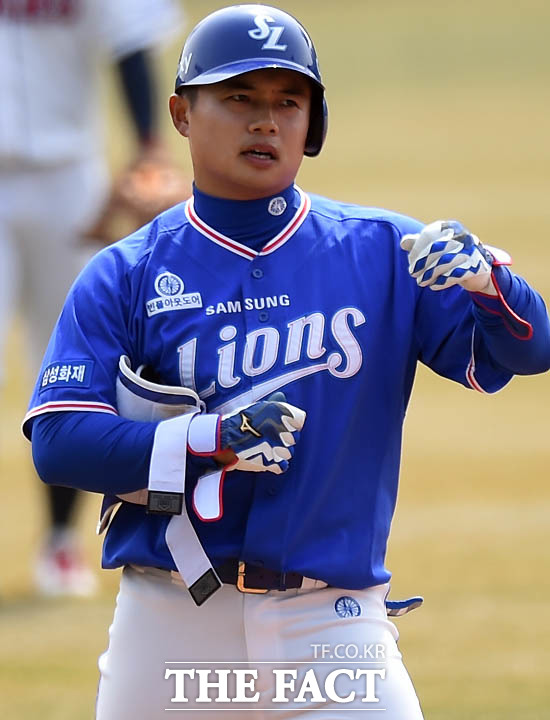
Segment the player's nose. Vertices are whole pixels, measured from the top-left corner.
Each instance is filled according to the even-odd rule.
[[[251,133],[270,135],[277,135],[279,132],[279,127],[277,123],[275,115],[271,107],[266,105],[258,109],[258,112],[255,118],[250,122],[249,129]]]

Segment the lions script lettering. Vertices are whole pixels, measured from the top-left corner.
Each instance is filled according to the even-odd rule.
[[[225,325],[219,332],[220,344],[217,349],[218,361],[217,375],[206,387],[196,388],[195,370],[200,352],[200,338],[193,338],[178,348],[179,358],[180,381],[183,386],[194,388],[203,399],[216,393],[217,388],[237,388],[243,376],[259,378],[268,373],[279,360],[283,360],[288,371],[264,381],[266,392],[273,392],[288,383],[311,374],[326,370],[336,378],[349,378],[356,374],[362,366],[362,350],[353,330],[366,322],[365,316],[358,308],[348,307],[339,310],[330,318],[319,312],[303,316],[287,324],[286,331],[268,326],[257,329],[242,337],[234,325]],[[327,336],[335,342],[339,350],[328,353],[325,344]],[[236,357],[242,357],[242,362],[237,368]],[[233,398],[236,402],[243,398],[239,397]],[[202,361],[200,366],[205,367],[206,363]]]

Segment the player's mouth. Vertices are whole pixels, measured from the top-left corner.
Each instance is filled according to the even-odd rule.
[[[240,153],[256,165],[263,166],[271,165],[275,161],[278,159],[278,152],[274,147],[268,144],[253,144]]]

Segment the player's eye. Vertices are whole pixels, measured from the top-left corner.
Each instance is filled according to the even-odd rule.
[[[299,107],[298,103],[294,99],[290,98],[285,98],[282,102],[283,107]]]
[[[250,98],[246,95],[242,93],[236,93],[231,95],[230,95],[228,99],[238,103],[242,103],[248,101],[249,99]]]

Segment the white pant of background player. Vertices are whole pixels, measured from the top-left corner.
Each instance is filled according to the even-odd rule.
[[[393,623],[387,619],[384,601],[388,586],[381,586],[359,591],[346,591],[334,588],[316,588],[268,592],[264,594],[241,593],[236,587],[226,584],[201,607],[196,607],[187,590],[175,574],[160,570],[126,567],[123,573],[108,649],[99,659],[100,675],[96,720],[159,720],[174,715],[202,720],[239,718],[261,720],[301,718],[313,720],[343,720],[380,717],[386,720],[422,720],[422,715],[416,695],[396,644],[398,633]],[[220,679],[212,670],[258,670],[258,678],[245,694],[250,697],[259,692],[256,702],[240,703],[225,702],[195,703],[200,687],[198,670],[211,670],[206,679],[210,682]],[[274,669],[298,670],[294,688],[283,691],[289,703],[273,702],[276,690]],[[352,676],[339,675],[334,691],[341,699],[356,691],[354,702],[340,703],[327,697],[324,680],[329,673],[338,669],[351,671]],[[367,691],[366,676],[351,681],[357,670],[370,670],[378,702],[360,702]],[[194,675],[180,676],[184,681],[183,695],[189,702],[178,702],[177,671],[194,669]],[[309,670],[310,692],[305,692],[306,703],[293,703]],[[311,684],[315,680],[327,702],[311,702]],[[337,613],[337,601],[344,596],[352,598],[351,611]],[[228,698],[236,697],[235,672],[228,675]],[[210,688],[208,698],[220,697],[219,691]]]
[[[82,234],[95,218],[105,198],[108,186],[105,165],[92,158],[51,166],[27,166],[0,168],[0,305],[0,377],[1,381],[7,331],[14,316],[19,316],[24,320],[27,352],[24,360],[33,378],[37,375],[48,340],[72,282],[93,251],[83,243]]]

